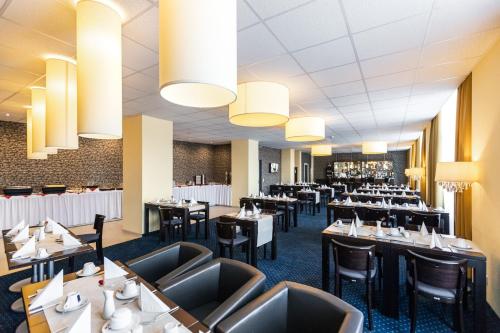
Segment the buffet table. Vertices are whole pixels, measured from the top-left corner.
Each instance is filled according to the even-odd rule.
[[[67,227],[94,223],[95,214],[101,214],[106,216],[106,220],[114,219],[118,219],[122,217],[122,190],[113,190],[111,191],[99,191],[76,193],[67,192],[62,194],[50,194],[46,195],[36,194],[28,196],[16,196],[10,197],[4,196],[0,196],[0,229],[2,230],[11,228],[23,219],[31,225],[37,225],[40,221],[49,217]]]
[[[231,185],[201,185],[199,186],[186,186],[174,187],[172,193],[173,198],[177,201],[179,201],[183,199],[188,200],[194,199],[197,201],[203,201],[208,202],[212,206],[214,205],[231,206]]]

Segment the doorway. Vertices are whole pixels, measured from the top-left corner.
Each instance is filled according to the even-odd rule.
[[[303,168],[303,178],[302,178],[305,183],[309,183],[310,181],[310,168],[308,163],[304,163]]]

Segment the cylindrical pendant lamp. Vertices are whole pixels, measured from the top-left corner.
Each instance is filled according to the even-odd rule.
[[[325,123],[324,119],[316,117],[301,117],[299,118],[291,118],[286,124],[285,132],[285,136],[287,141],[298,142],[315,141],[322,140],[325,138]]]
[[[383,154],[387,153],[387,142],[379,141],[371,141],[369,142],[363,142],[362,145],[362,153],[365,154]]]
[[[121,34],[121,18],[118,12],[100,1],[90,0],[80,0],[77,4],[76,10],[77,14],[77,80],[78,92],[77,96],[78,118],[78,135],[83,137],[99,139],[117,139],[122,137],[122,57]]]
[[[199,0],[160,0],[159,5],[159,84],[161,96],[170,102],[184,106],[204,108],[224,106],[233,102],[237,95],[237,33],[236,0],[219,0],[215,1]]]
[[[47,159],[47,153],[39,153],[33,152],[33,137],[32,133],[33,129],[32,124],[32,110],[28,108],[27,113],[27,130],[26,134],[27,142],[27,158],[30,159]]]
[[[76,74],[76,65],[65,60],[53,58],[46,59],[46,146],[62,149],[78,149],[77,121],[77,97]]]
[[[57,153],[57,148],[50,148],[46,146],[46,93],[45,88],[39,87],[31,87],[31,98],[32,106],[31,104],[32,116],[32,151],[36,153],[42,153],[53,154]]]
[[[236,101],[229,105],[229,120],[232,124],[251,127],[264,127],[281,125],[289,120],[289,91],[287,87],[273,82],[250,82],[238,84],[238,97]]]
[[[311,147],[311,155],[314,156],[331,156],[332,154],[332,149],[331,145],[315,145]]]

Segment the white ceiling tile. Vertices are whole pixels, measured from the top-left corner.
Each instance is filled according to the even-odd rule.
[[[408,97],[410,94],[411,90],[411,86],[402,86],[404,87],[400,87],[382,90],[373,91],[369,91],[369,95],[372,102],[382,100],[396,98]]]
[[[394,74],[376,77],[370,78],[366,80],[367,87],[369,91],[378,90],[388,89],[396,87],[411,85],[414,81],[415,71],[407,71]]]
[[[419,15],[407,19],[382,26],[359,33],[353,35],[354,43],[359,56],[361,60],[391,53],[399,52],[410,49],[420,47],[423,41],[427,19],[426,15]]]
[[[359,104],[347,106],[342,106],[338,107],[339,111],[343,114],[362,113],[364,113],[371,112],[371,108],[369,103],[362,103],[364,104]]]
[[[269,80],[273,81],[282,82],[287,78],[293,76],[304,74],[303,70],[300,67],[291,56],[286,54],[272,59],[251,65],[246,67],[247,71],[248,70],[261,80]]]
[[[415,84],[413,87],[412,94],[418,95],[419,94],[430,94],[438,92],[444,92],[448,91],[451,92],[455,90],[463,80],[463,77],[457,77],[459,78],[454,78],[443,80],[432,82]]]
[[[122,66],[122,77],[125,77],[134,73],[135,71],[124,66]]]
[[[312,0],[275,0],[271,1],[267,0],[246,0],[259,15],[260,17],[265,18],[279,14],[311,1]],[[242,0],[237,1],[242,2]]]
[[[357,63],[353,63],[346,65],[337,67],[313,73],[311,73],[312,79],[321,87],[360,80],[361,80],[361,74],[358,67]]]
[[[343,2],[349,24],[352,32],[357,32],[402,19],[429,11],[431,9],[433,0],[402,1],[400,0],[379,0],[375,1],[363,0],[348,0]]]
[[[158,7],[152,7],[152,8],[143,13],[139,16],[129,21],[122,29],[122,34],[135,41],[153,50],[158,51],[158,39],[159,41],[158,32]]]
[[[324,95],[316,87],[313,81],[306,75],[302,75],[300,76],[292,77],[288,79],[286,84],[290,91],[290,101],[295,102],[311,101],[318,100],[324,98]]]
[[[146,93],[142,91],[140,91],[134,88],[129,87],[124,85],[122,88],[122,95],[123,101],[127,101],[131,100],[144,96]]]
[[[147,0],[112,0],[120,9],[124,16],[123,20],[125,23],[132,19],[153,5]],[[71,0],[69,1],[75,1]]]
[[[322,88],[322,89],[328,97],[337,97],[357,94],[365,92],[365,87],[362,81],[361,80],[355,81],[347,83],[330,86]]]
[[[157,92],[159,95],[159,88],[158,81],[144,74],[138,72],[127,77],[123,79],[123,84],[127,86],[143,92],[149,93],[153,93]]]
[[[360,62],[364,77],[371,77],[385,75],[400,72],[417,68],[419,63],[420,49],[413,49],[405,51],[385,56],[378,57],[366,60]]]
[[[266,28],[262,24],[258,24],[242,31],[238,32],[238,66],[243,66],[262,61],[279,55],[285,53],[285,51],[279,43]]]
[[[356,61],[355,55],[349,38],[345,37],[329,42],[308,48],[294,53],[293,55],[308,72],[312,72],[327,68],[348,64]]]
[[[368,101],[368,97],[366,93],[362,93],[362,94],[332,98],[333,103],[338,107],[356,104],[360,104],[367,103]]]
[[[478,59],[470,59],[466,60],[442,64],[437,66],[427,67],[417,70],[416,82],[430,82],[449,78],[465,76],[469,74],[477,60]]]
[[[148,68],[141,71],[141,73],[142,73],[151,77],[158,81],[159,81],[159,67],[158,65],[154,65],[154,66]]]
[[[123,65],[124,65],[131,69],[137,70],[141,70],[156,64],[158,63],[158,53],[150,50],[141,45],[126,37],[122,37],[123,61]]]
[[[382,110],[390,108],[394,108],[396,107],[404,109],[407,106],[409,98],[407,97],[402,97],[404,98],[399,98],[383,100],[372,102],[372,106],[374,110]]]
[[[284,14],[268,20],[267,24],[276,35],[284,44],[289,51],[293,51],[347,35],[347,31],[341,10],[337,0],[317,0],[306,5],[290,11]]]
[[[259,19],[250,8],[246,3],[245,0],[237,0],[237,24],[238,30],[240,30],[249,26],[255,24],[259,22]]]

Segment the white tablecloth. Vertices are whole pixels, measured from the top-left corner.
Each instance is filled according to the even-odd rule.
[[[201,186],[190,186],[174,187],[172,193],[173,197],[178,201],[184,199],[188,200],[193,199],[200,201],[204,201],[209,202],[211,206],[216,205],[231,206],[231,185],[203,185]]]
[[[122,218],[122,190],[114,190],[112,191],[100,191],[80,193],[72,193],[40,195],[4,197],[0,197],[0,229],[10,229],[23,219],[31,225],[36,225],[47,217],[49,217],[65,226],[69,227],[78,225],[93,224],[95,218],[95,214],[101,214],[105,216],[107,220],[113,219]]]

